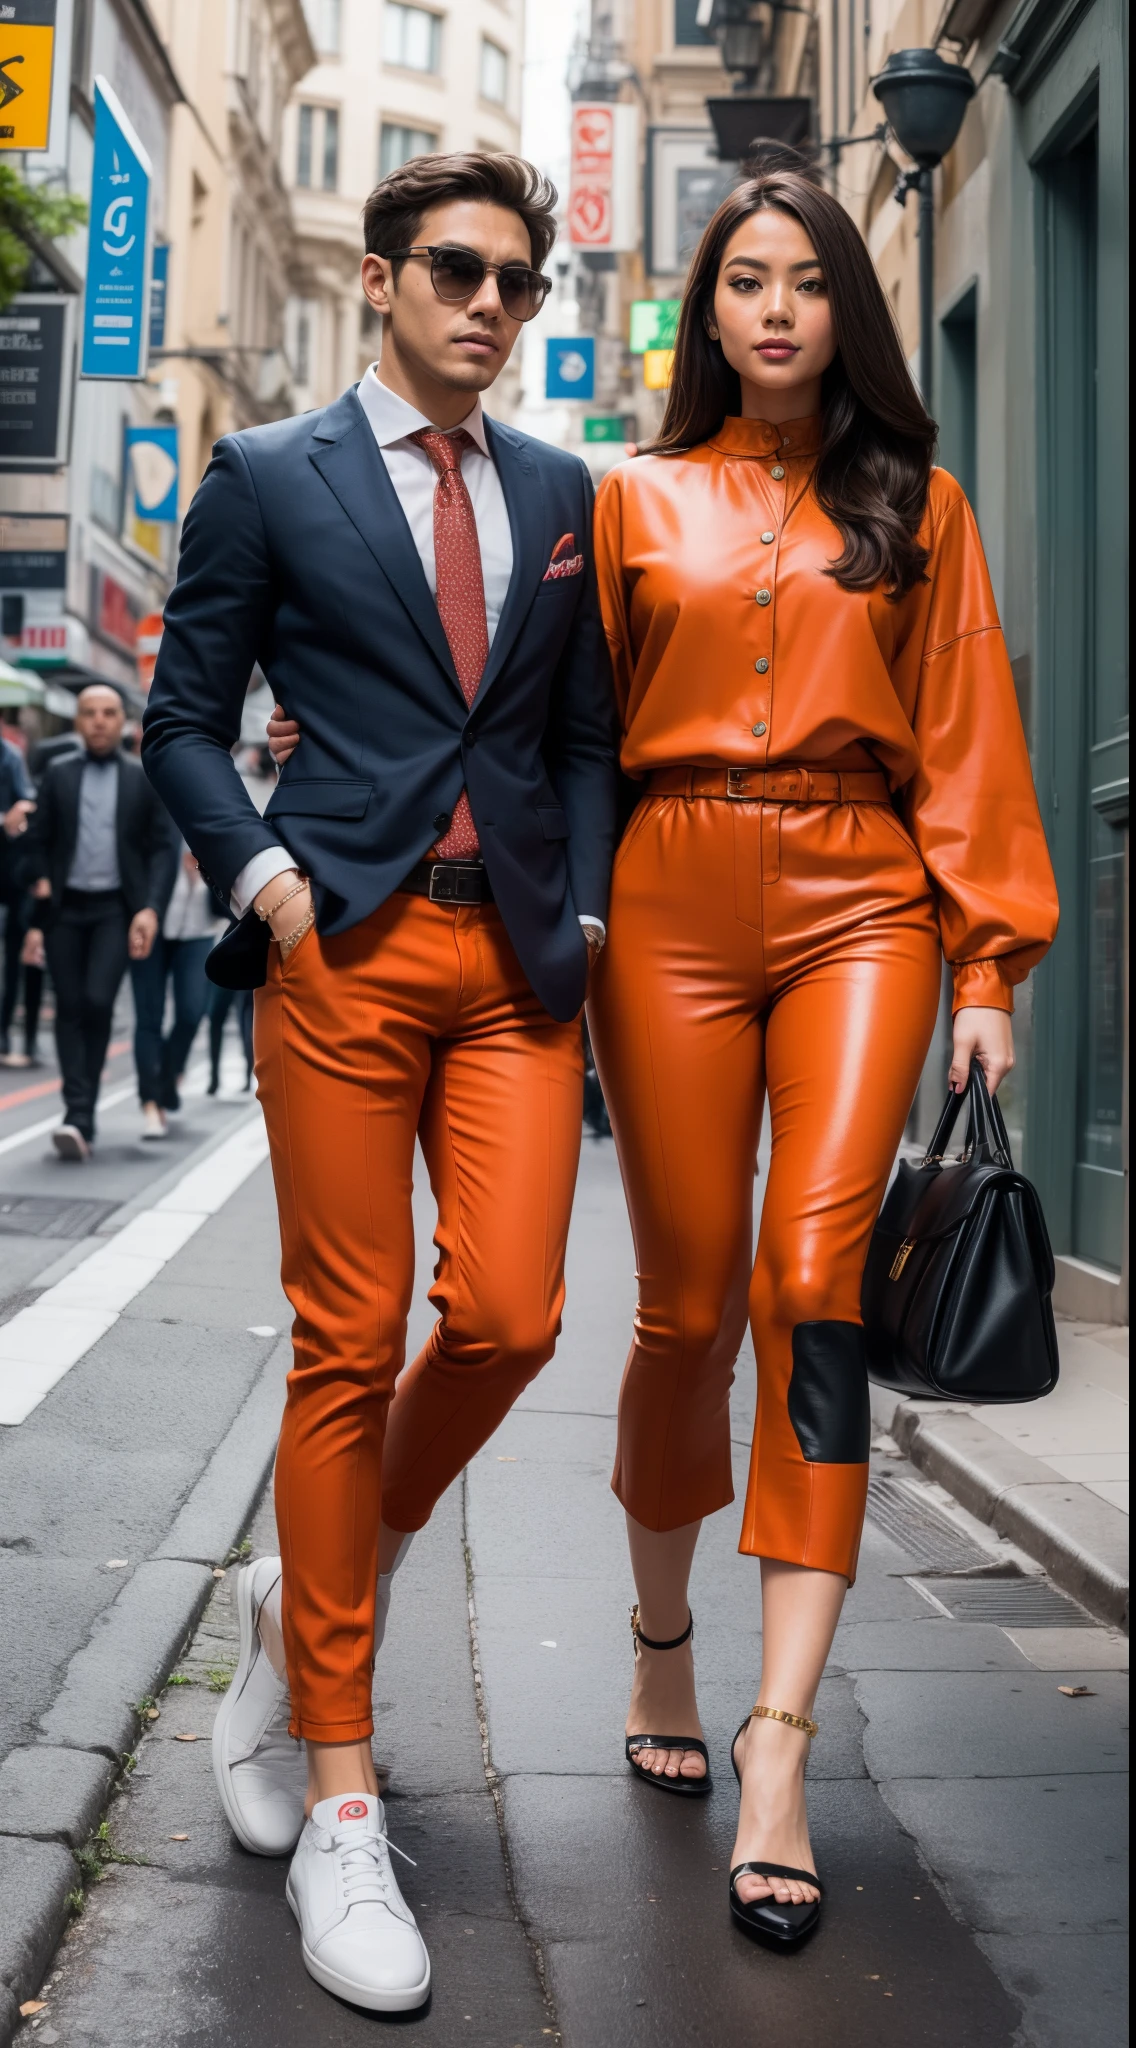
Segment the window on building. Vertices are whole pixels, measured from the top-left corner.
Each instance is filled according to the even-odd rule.
[[[699,0],[674,0],[674,43],[676,47],[705,46],[713,41],[708,31],[698,26]]]
[[[297,186],[309,189],[317,185],[325,191],[335,191],[338,186],[339,148],[339,109],[302,104],[298,110],[296,176]]]
[[[323,55],[339,55],[341,46],[342,0],[304,0],[304,7],[313,41],[317,50]]]
[[[978,372],[977,331],[977,290],[973,284],[940,324],[940,461],[962,486],[973,509],[977,508],[977,394]]]
[[[380,130],[379,176],[384,177],[415,157],[436,151],[439,137],[434,132],[384,121]]]
[[[385,0],[383,15],[383,56],[386,63],[423,72],[436,73],[440,70],[441,52],[441,16],[421,7],[401,4],[401,0]]]
[[[306,188],[312,185],[312,144],[315,110],[311,105],[301,105],[298,110],[297,164],[296,177],[297,185]]]
[[[508,60],[506,52],[490,40],[483,38],[481,44],[480,69],[480,91],[483,98],[496,104],[504,104],[507,94],[508,72]]]
[[[338,182],[339,136],[339,110],[329,108],[324,111],[324,126],[322,160],[322,186],[325,191],[336,191]]]

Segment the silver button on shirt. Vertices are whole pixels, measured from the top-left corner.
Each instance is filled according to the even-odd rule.
[[[116,818],[119,777],[119,765],[117,754],[101,759],[88,755],[81,771],[76,843],[66,885],[70,889],[89,893],[120,889],[121,883],[117,852]]]

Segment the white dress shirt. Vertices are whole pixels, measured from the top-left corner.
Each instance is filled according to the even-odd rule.
[[[409,437],[434,423],[378,380],[376,363],[371,365],[357,387],[357,393],[410,529],[432,598],[437,595],[434,541],[434,501],[437,473],[427,451]],[[441,431],[467,433],[471,442],[462,451],[461,472],[473,507],[481,557],[489,647],[493,642],[510,583],[514,559],[511,530],[501,481],[490,453],[480,396],[458,428]],[[278,873],[296,869],[292,859],[283,847],[263,850],[241,869],[232,887],[231,902],[235,914],[241,916],[261,889]],[[602,940],[606,928],[597,917],[581,916],[581,925],[595,929]]]

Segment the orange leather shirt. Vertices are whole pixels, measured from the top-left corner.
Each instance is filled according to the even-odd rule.
[[[955,978],[955,1007],[985,1004],[1012,1010],[1012,992],[1053,941],[1058,915],[1056,892],[1010,668],[977,527],[959,484],[940,469],[933,473],[921,540],[931,550],[925,580],[892,604],[881,588],[849,593],[823,571],[841,553],[841,538],[809,488],[820,423],[814,418],[779,426],[729,417],[712,440],[684,455],[637,458],[609,473],[598,490],[595,535],[600,596],[624,729],[621,764],[634,777],[660,766],[806,762],[848,768],[882,766],[936,893],[944,951]]]

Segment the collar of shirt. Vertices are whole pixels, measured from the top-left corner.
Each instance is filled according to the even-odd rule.
[[[434,424],[407,401],[381,383],[377,375],[377,364],[371,364],[357,387],[359,399],[380,448],[389,447],[406,440],[413,434]],[[459,424],[469,435],[482,454],[489,458],[490,453],[480,396],[476,396],[471,412]],[[459,428],[435,430],[456,432]]]

